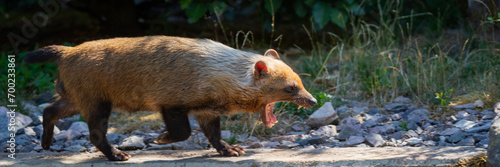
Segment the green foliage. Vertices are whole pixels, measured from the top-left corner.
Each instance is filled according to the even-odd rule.
[[[500,22],[500,12],[498,13],[497,14],[497,18],[496,19],[492,17],[487,17],[487,20],[491,22],[490,23]]]
[[[202,2],[187,0],[181,0],[179,4],[180,4],[181,9],[185,10],[185,12],[188,18],[188,22],[190,23],[194,23],[204,16],[207,11],[209,11],[213,13],[221,13],[226,9],[227,5],[225,2],[220,1],[206,2]]]
[[[24,57],[28,52],[23,52],[16,55],[16,66],[15,70],[16,78],[16,90],[17,97],[29,96],[33,94],[38,94],[47,91],[53,91],[54,87],[54,82],[56,78],[57,74],[57,67],[55,63],[30,64],[26,64],[22,61]],[[6,69],[7,63],[7,55],[14,53],[11,51],[6,53],[2,53],[2,57],[0,60],[0,66],[2,69]],[[1,70],[0,73],[0,81],[7,81],[7,70]],[[0,89],[5,90],[7,89],[7,85],[1,83]],[[0,95],[3,97],[0,99],[6,98],[4,90]],[[35,47],[34,50],[38,49],[38,47]]]
[[[227,144],[231,145],[236,144],[237,140],[237,136],[235,135],[232,136],[228,139],[223,139]]]
[[[409,123],[406,121],[404,121],[399,124],[399,125],[402,129],[402,131],[408,131],[407,124]]]
[[[333,96],[329,94],[322,92],[324,93],[313,93],[313,95],[316,99],[319,102],[315,106],[309,109],[301,107],[300,107],[296,104],[289,102],[280,102],[276,103],[275,108],[275,110],[282,110],[287,111],[289,115],[293,116],[297,116],[299,119],[303,121],[305,119],[315,111],[326,103],[331,101],[335,108],[341,105],[341,100],[337,98],[332,98]]]
[[[438,93],[434,94],[437,96],[435,98],[439,100],[440,100],[440,105],[443,107],[445,107],[449,105],[450,103],[450,101],[452,97],[451,94],[452,96],[453,89],[452,89],[448,90],[449,91],[443,93],[443,92]]]

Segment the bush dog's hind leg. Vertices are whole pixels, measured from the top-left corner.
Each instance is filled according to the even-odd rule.
[[[86,118],[89,128],[90,134],[90,139],[91,143],[99,149],[109,160],[114,161],[124,161],[128,160],[131,156],[125,152],[121,152],[116,149],[109,144],[106,135],[108,127],[108,122],[112,107],[112,104],[109,102],[101,102],[93,106],[93,108],[89,108],[87,113],[83,116]]]
[[[166,127],[166,131],[162,132],[158,137],[155,143],[172,143],[187,140],[191,134],[191,130],[188,117],[188,110],[181,108],[171,108],[169,109],[162,109],[162,111],[161,111]]]
[[[55,123],[56,123],[59,119],[68,117],[76,114],[80,112],[74,103],[66,99],[62,98],[58,98],[55,102],[49,105],[44,109],[43,114],[43,131],[42,140],[41,144],[43,149],[47,150],[49,149],[53,139],[53,132]]]
[[[244,149],[240,146],[231,146],[224,141],[222,139],[221,135],[220,122],[221,120],[219,116],[209,115],[211,116],[203,115],[197,115],[196,118],[203,132],[208,139],[212,146],[223,156],[239,156],[245,154]]]

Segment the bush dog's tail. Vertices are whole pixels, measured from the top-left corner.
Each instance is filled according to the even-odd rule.
[[[50,45],[34,51],[28,53],[24,58],[24,62],[30,64],[40,63],[51,62],[56,60],[61,56],[61,52],[65,49],[70,47],[68,47],[59,45]]]

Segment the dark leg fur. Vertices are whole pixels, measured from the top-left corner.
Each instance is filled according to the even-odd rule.
[[[221,134],[220,123],[220,117],[217,116],[215,117],[197,116],[197,120],[206,137],[210,140],[209,141],[214,148],[223,156],[239,156],[245,154],[244,149],[240,146],[231,146],[222,140]]]
[[[61,98],[59,99],[58,99],[53,103],[45,108],[43,112],[43,127],[42,144],[42,148],[46,150],[48,150],[49,149],[53,139],[53,134],[54,126],[57,121],[62,118],[68,117],[76,114],[80,112],[79,111],[75,105],[75,104],[65,99]]]
[[[89,111],[85,115],[89,128],[90,132],[90,139],[91,143],[99,149],[109,160],[114,161],[124,161],[128,160],[131,156],[124,152],[121,152],[112,147],[108,142],[106,137],[106,133],[108,128],[108,122],[112,107],[112,104],[109,102],[101,102],[92,109],[88,110]]]
[[[155,143],[172,143],[187,140],[191,134],[191,131],[188,116],[188,111],[184,109],[180,108],[173,108],[171,109],[162,109],[162,111],[161,112],[167,129],[163,133],[159,135]]]

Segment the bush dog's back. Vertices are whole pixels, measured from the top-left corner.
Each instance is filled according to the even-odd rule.
[[[272,109],[276,101],[289,101],[308,108],[316,105],[316,100],[305,90],[298,75],[280,59],[276,51],[270,49],[263,55],[237,50],[211,40],[161,36],[148,36],[135,38],[118,38],[92,41],[73,47],[69,47],[53,45],[28,53],[24,61],[28,63],[38,63],[56,61],[58,65],[58,77],[55,89],[61,97],[44,109],[42,147],[49,150],[52,140],[54,124],[58,119],[81,113],[89,125],[91,142],[110,160],[128,160],[130,156],[111,147],[106,140],[107,122],[112,108],[130,112],[142,110],[160,111],[168,128],[157,138],[156,143],[170,143],[186,140],[191,133],[187,114],[194,114],[201,128],[211,144],[223,156],[238,156],[245,153],[242,147],[229,145],[220,139],[220,116],[240,112],[259,112],[263,123],[269,128],[277,122]]]

